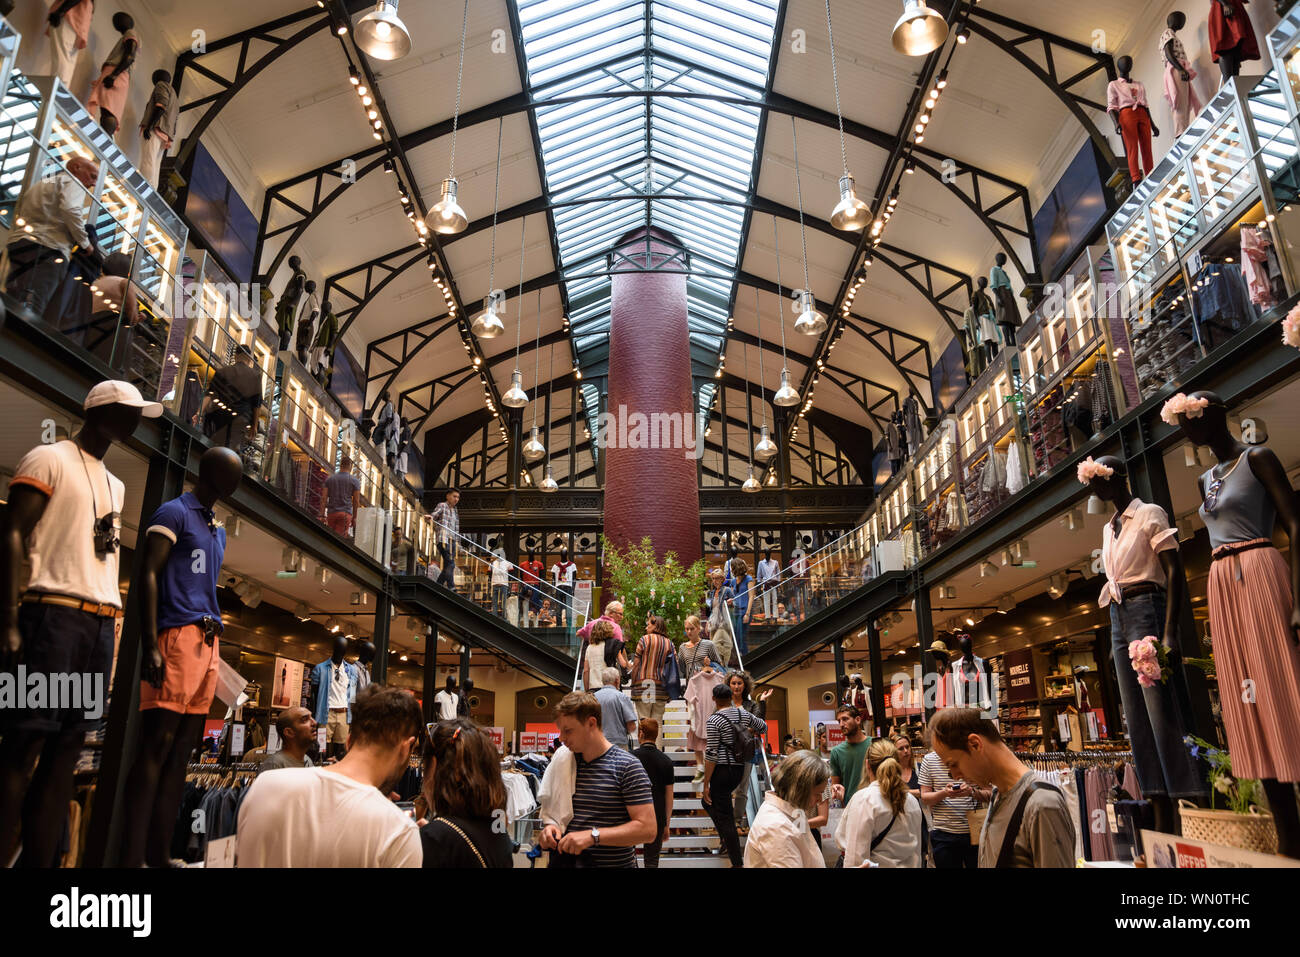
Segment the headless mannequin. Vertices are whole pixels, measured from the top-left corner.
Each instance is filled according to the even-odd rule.
[[[292,341],[293,328],[299,300],[302,295],[307,278],[301,267],[301,259],[295,255],[289,257],[288,261],[292,274],[276,305],[275,318],[277,328],[279,332],[279,351],[287,351]]]
[[[1285,470],[1276,454],[1265,446],[1248,446],[1236,439],[1229,430],[1226,409],[1221,398],[1210,391],[1191,393],[1190,398],[1206,398],[1211,403],[1197,418],[1178,415],[1179,425],[1185,436],[1196,445],[1208,447],[1219,464],[1214,471],[1215,477],[1224,480],[1232,467],[1247,467],[1264,488],[1276,511],[1277,518],[1285,528],[1291,545],[1289,566],[1292,606],[1289,621],[1289,637],[1293,647],[1300,644],[1300,605],[1293,600],[1300,592],[1300,511]],[[1300,859],[1300,816],[1294,783],[1261,777],[1277,832],[1279,853]],[[1198,488],[1204,503],[1207,493],[1202,476],[1198,480]],[[1289,663],[1277,662],[1277,667],[1286,667]]]
[[[344,635],[339,635],[335,638],[330,660],[333,666],[337,667],[342,666],[346,668],[344,658],[348,645],[348,640]],[[327,757],[342,758],[347,752],[347,743],[335,742],[327,742]],[[315,702],[318,691],[317,687],[312,687],[312,701]]]
[[[1016,340],[1015,332],[1022,322],[1019,305],[1012,291],[1009,279],[1004,269],[1008,258],[1005,253],[998,252],[995,256],[995,264],[990,273],[990,284],[992,288],[996,316],[1004,344],[1013,345]]]
[[[168,71],[160,69],[154,71],[151,77],[154,87],[140,126],[141,148],[140,170],[150,184],[157,188],[161,158],[172,145],[175,129],[175,118],[173,110],[175,102],[175,90],[171,86],[171,76]]]
[[[1124,142],[1132,182],[1135,187],[1153,169],[1152,136],[1160,135],[1147,104],[1145,88],[1142,83],[1131,80],[1133,62],[1130,56],[1120,56],[1115,63],[1120,78],[1109,83],[1107,94],[1108,112],[1114,123],[1116,133]]]
[[[320,314],[319,305],[314,295],[317,287],[314,280],[307,280],[304,285],[305,300],[302,305],[295,323],[296,337],[296,351],[300,362],[310,370],[311,349],[315,338],[317,320]]]
[[[731,569],[732,563],[738,556],[738,551],[737,547],[733,545],[728,548],[728,556],[724,570],[724,578],[729,585],[735,580]]]
[[[84,729],[65,729],[47,732],[24,729],[9,731],[0,740],[0,866],[8,866],[21,837],[23,866],[55,867],[73,790],[74,769],[84,741]],[[24,642],[18,627],[18,609],[28,542],[38,522],[45,516],[49,497],[27,483],[10,487],[3,549],[0,553],[0,583],[4,588],[0,611],[0,625],[4,638],[0,650],[0,670],[13,670],[22,658]],[[124,442],[133,434],[143,416],[140,409],[112,403],[86,410],[84,425],[73,440],[90,456],[102,460],[112,444]],[[51,515],[50,519],[57,522],[61,516]]]
[[[50,40],[51,72],[59,78],[65,87],[71,88],[80,52],[85,48],[93,11],[93,0],[57,0],[51,8],[47,16],[48,24],[47,34]]]
[[[469,698],[473,691],[474,687],[474,683],[472,679],[466,678],[464,682],[461,694],[459,696],[457,704],[457,713],[458,717],[471,718],[471,712]]]
[[[999,330],[994,321],[995,309],[988,291],[989,279],[982,276],[977,279],[976,289],[972,296],[971,302],[980,331],[981,341],[984,348],[984,365],[991,363],[1001,349]]]
[[[328,376],[333,364],[332,360],[334,343],[338,330],[337,321],[332,307],[332,303],[328,298],[323,301],[320,311],[320,318],[314,338],[311,353],[311,372],[328,388]]]
[[[186,762],[201,739],[207,714],[187,714],[158,707],[141,710],[137,752],[126,782],[127,812],[121,858],[121,866],[167,867],[170,841],[183,789]],[[156,531],[147,535],[144,573],[139,581],[141,617],[141,679],[160,689],[166,665],[158,646],[158,615],[159,583],[173,550],[173,541]],[[192,493],[209,510],[236,491],[243,477],[242,460],[231,448],[211,448],[200,458],[199,477]]]
[[[111,137],[116,135],[129,91],[130,74],[139,50],[139,41],[132,32],[134,25],[133,17],[119,11],[112,18],[113,27],[123,36],[102,68],[100,77],[96,80],[86,104],[92,115],[98,108],[101,126]]]
[[[978,703],[983,709],[991,706],[992,692],[987,664],[973,653],[973,638],[968,634],[961,634],[958,638],[958,645],[961,655],[955,667],[956,671],[974,682],[974,686],[966,691],[966,704]]]
[[[945,650],[931,648],[929,652],[934,663],[934,671],[936,675],[934,707],[950,706],[949,696],[943,689],[949,686],[949,678],[951,670],[949,653]]]
[[[441,695],[452,697],[453,710],[459,714],[460,696],[457,690],[457,685],[455,677],[449,675],[446,679]],[[437,720],[452,720],[443,718],[443,702],[438,702],[438,707]]]
[[[1191,116],[1200,112],[1201,106],[1199,99],[1191,84],[1196,75],[1177,36],[1178,32],[1186,26],[1186,16],[1180,11],[1173,11],[1167,18],[1167,31],[1162,36],[1161,54],[1165,63],[1164,86],[1165,97],[1170,107],[1174,122],[1174,136],[1178,137],[1188,128]]]
[[[1178,621],[1186,587],[1185,575],[1178,548],[1171,548],[1156,553],[1164,574],[1165,600],[1165,618],[1162,633],[1162,644],[1169,655],[1170,669],[1182,669],[1183,650],[1179,640]],[[1104,456],[1096,461],[1114,470],[1114,474],[1108,477],[1095,476],[1088,483],[1089,490],[1115,509],[1110,521],[1112,542],[1116,541],[1123,526],[1123,514],[1135,497],[1130,488],[1124,461],[1118,457]],[[1152,803],[1155,829],[1164,833],[1178,833],[1174,799],[1166,794],[1147,794],[1148,784],[1143,784],[1143,797]],[[1138,701],[1122,700],[1130,725],[1135,722],[1137,708],[1147,709],[1145,695]],[[1132,668],[1128,660],[1116,660],[1116,668]],[[1123,659],[1128,653],[1123,650],[1114,652],[1117,659]],[[1181,795],[1203,805],[1203,798]]]
[[[1258,60],[1261,56],[1246,6],[1247,0],[1210,0],[1208,23],[1209,43],[1213,59],[1218,63],[1221,74],[1221,85],[1239,75],[1242,63],[1246,60]]]
[[[372,680],[371,666],[375,658],[376,653],[374,644],[369,641],[363,641],[360,645],[358,651],[358,667],[364,674],[363,680],[365,684],[369,684]]]

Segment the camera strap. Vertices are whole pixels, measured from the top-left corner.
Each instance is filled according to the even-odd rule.
[[[99,518],[94,486],[85,461],[86,452],[81,446],[74,441],[73,443],[76,447],[78,451],[80,460],[92,495],[92,513],[93,523],[97,523]],[[108,475],[106,467],[101,460],[101,467],[104,470],[106,486],[108,486],[110,503],[110,509],[113,510],[113,503],[111,499],[111,484],[108,480]]]

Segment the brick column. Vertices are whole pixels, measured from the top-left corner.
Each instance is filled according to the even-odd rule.
[[[634,413],[645,415],[647,444],[663,444],[652,440],[651,415],[664,414],[684,425],[678,435],[694,433],[694,406],[687,320],[686,276],[679,272],[648,272],[625,263],[612,280],[607,410],[616,422],[626,416],[628,446],[636,436]],[[621,548],[648,535],[653,541],[657,558],[671,549],[685,566],[701,556],[699,499],[696,462],[679,442],[668,448],[623,447],[620,435],[612,435],[604,451],[605,471],[604,521],[606,535]],[[625,238],[622,251],[641,266],[646,260],[645,231],[639,230]],[[656,230],[652,234],[651,259],[669,249],[653,243],[654,238],[671,238]]]

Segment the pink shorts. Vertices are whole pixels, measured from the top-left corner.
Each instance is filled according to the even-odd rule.
[[[158,637],[158,646],[163,659],[163,680],[161,688],[155,688],[146,681],[141,680],[140,695],[140,710],[159,708],[185,714],[208,714],[217,688],[219,649],[219,638],[215,636],[210,645],[205,639],[203,629],[197,625],[186,625],[179,627],[160,630]]]

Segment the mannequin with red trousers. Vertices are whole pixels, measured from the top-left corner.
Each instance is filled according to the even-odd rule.
[[[1152,136],[1160,134],[1152,118],[1144,84],[1131,78],[1133,62],[1130,56],[1120,56],[1115,63],[1120,78],[1110,82],[1107,89],[1107,111],[1115,124],[1116,132],[1123,140],[1132,183],[1135,187],[1153,168]]]

